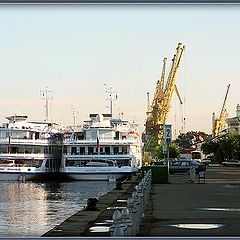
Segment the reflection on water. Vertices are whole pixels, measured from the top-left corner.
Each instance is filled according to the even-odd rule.
[[[104,226],[100,226],[102,227],[94,226],[96,227],[92,227],[88,230],[90,230],[90,232],[99,232],[97,233],[104,232],[109,232],[109,228],[111,227]]]
[[[219,211],[234,212],[239,212],[240,210],[239,208],[199,208],[199,210],[210,211]]]
[[[49,182],[45,183],[23,182],[0,182],[0,187],[1,191],[0,198],[0,237],[7,236],[40,236],[72,215],[83,208],[86,204],[88,198],[93,197],[97,198],[109,191],[110,191],[115,187],[115,183],[109,182]]]
[[[171,225],[171,226],[179,228],[195,229],[203,229],[201,230],[208,229],[213,229],[223,227],[223,225],[221,224],[174,224],[176,225]]]

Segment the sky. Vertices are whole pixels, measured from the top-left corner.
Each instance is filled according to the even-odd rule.
[[[6,122],[5,117],[13,114],[28,115],[31,120],[42,120],[45,116],[45,104],[39,93],[47,87],[51,92],[52,99],[49,104],[50,111],[48,116],[51,120],[65,124],[74,124],[73,111],[75,111],[76,123],[80,124],[87,119],[90,113],[110,113],[107,89],[111,88],[118,97],[113,103],[113,114],[138,123],[143,132],[146,119],[147,101],[147,91],[152,99],[155,91],[156,83],[161,74],[163,58],[167,57],[167,69],[171,68],[170,64],[178,43],[183,43],[186,47],[176,82],[182,99],[184,103],[180,106],[178,98],[173,94],[172,105],[166,122],[173,125],[173,134],[175,138],[181,131],[203,131],[210,134],[212,130],[212,112],[219,116],[228,84],[231,84],[227,101],[227,108],[229,117],[235,117],[237,105],[240,101],[240,83],[239,78],[240,60],[240,5],[92,5],[0,5],[0,70],[1,85],[0,106],[0,122]]]

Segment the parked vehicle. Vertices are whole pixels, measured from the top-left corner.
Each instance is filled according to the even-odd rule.
[[[169,173],[184,173],[188,172],[191,168],[193,168],[197,171],[195,172],[198,173],[206,170],[206,166],[203,164],[201,164],[193,160],[187,159],[183,160],[180,160],[172,161],[169,166]]]
[[[222,162],[223,167],[224,166],[231,167],[240,167],[240,161],[236,159],[232,159],[227,161]]]
[[[206,164],[204,165],[209,165],[211,163],[211,159],[209,158],[205,158],[203,159],[202,159],[201,163]]]

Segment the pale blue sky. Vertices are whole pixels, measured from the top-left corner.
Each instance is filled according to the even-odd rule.
[[[90,113],[108,112],[104,82],[113,87],[118,93],[117,105],[114,109],[115,114],[122,111],[126,117],[140,123],[143,131],[143,125],[146,118],[146,94],[149,90],[151,99],[154,93],[156,82],[161,73],[163,57],[168,57],[168,67],[179,41],[187,45],[177,81],[181,96],[186,101],[182,111],[177,99],[174,95],[168,122],[173,124],[177,133],[182,127],[182,116],[186,116],[186,130],[197,130],[211,133],[211,125],[212,111],[219,115],[228,84],[231,84],[228,101],[229,117],[235,116],[236,105],[240,102],[240,83],[239,78],[240,60],[240,6],[221,5],[217,6],[163,5],[34,5],[0,5],[0,63],[1,69],[0,73],[2,88],[0,100],[1,104],[0,120],[3,121],[5,116],[13,114],[27,114],[32,119],[44,119],[44,103],[40,98],[39,91],[47,86],[53,93],[50,116],[56,121],[68,124],[73,123],[70,106],[74,105],[79,112],[78,123],[86,119]]]

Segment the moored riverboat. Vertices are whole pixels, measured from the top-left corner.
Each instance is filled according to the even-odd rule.
[[[81,131],[75,131],[66,133],[63,143],[63,151],[62,162],[60,170],[61,172],[66,178],[74,180],[116,180],[132,174],[142,167],[142,144],[141,137],[138,130],[138,124],[134,123],[129,123],[129,121],[120,119],[114,119],[111,114],[90,114],[90,120],[85,121]]]
[[[15,181],[20,180],[33,180],[49,178],[58,173],[61,160],[62,144],[62,136],[60,132],[60,125],[52,122],[40,121],[29,121],[27,116],[20,116],[14,115],[6,118],[10,121],[7,123],[3,123],[0,129],[0,180],[11,180]]]

